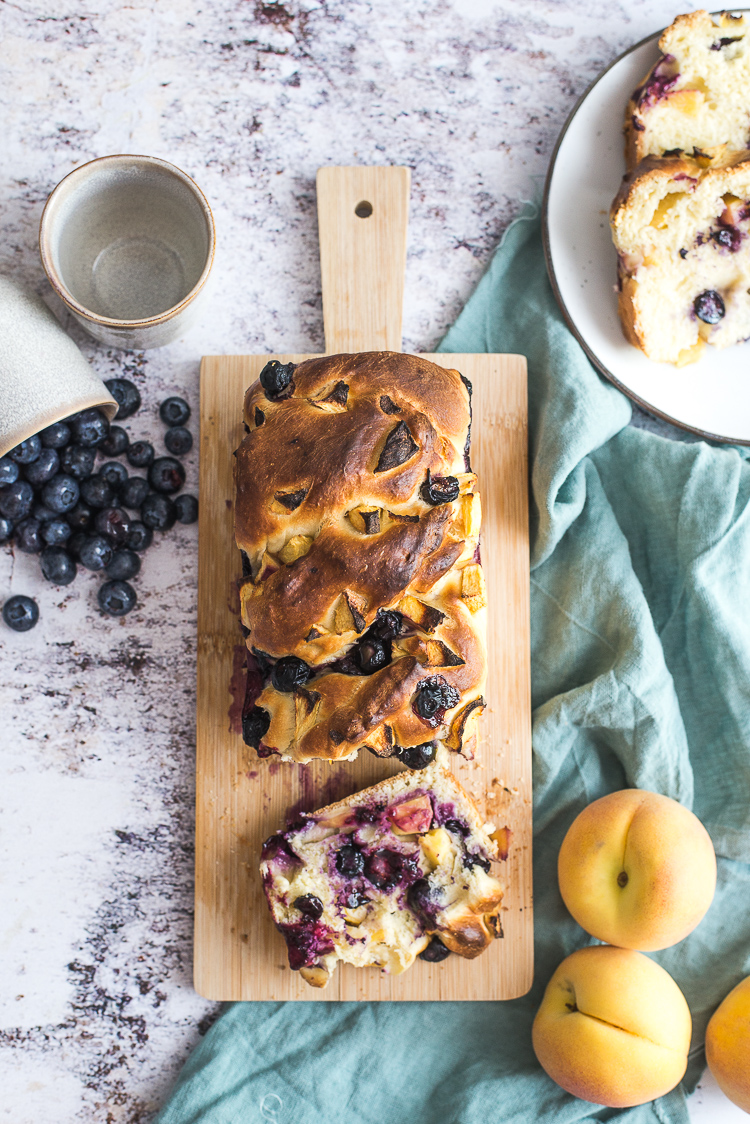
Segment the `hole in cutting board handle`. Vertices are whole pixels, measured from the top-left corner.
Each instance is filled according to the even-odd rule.
[[[371,203],[365,200],[363,200],[357,204],[354,210],[355,215],[360,218],[367,218],[371,216],[373,212],[373,208]]]

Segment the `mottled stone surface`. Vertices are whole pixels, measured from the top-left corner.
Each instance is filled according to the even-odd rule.
[[[597,3],[588,0],[427,0],[403,6],[378,0],[291,0],[283,4],[246,0],[93,0],[28,0],[0,5],[3,51],[0,270],[43,295],[102,376],[125,374],[140,386],[145,406],[126,426],[162,445],[157,403],[177,391],[197,410],[199,358],[209,352],[315,351],[323,346],[314,185],[321,163],[404,163],[413,169],[404,347],[430,351],[470,294],[505,226],[542,182],[554,140],[576,99],[599,70],[623,49],[670,20],[677,9],[661,0]],[[216,1012],[191,990],[191,935],[197,532],[188,526],[163,535],[144,558],[137,610],[120,622],[102,617],[96,606],[97,576],[85,573],[65,591],[43,586],[35,558],[0,549],[0,598],[23,591],[39,598],[42,620],[33,632],[19,636],[0,626],[2,745],[0,912],[0,1119],[17,1124],[100,1122],[147,1124],[187,1054]],[[80,162],[112,152],[150,153],[172,160],[196,178],[214,206],[219,239],[212,304],[201,325],[179,342],[156,352],[130,353],[96,347],[63,312],[45,282],[36,247],[37,226],[49,189]],[[188,489],[197,485],[196,450],[188,457]],[[712,1120],[720,1110],[706,1092]]]

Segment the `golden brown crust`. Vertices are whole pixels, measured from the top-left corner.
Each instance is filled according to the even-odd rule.
[[[459,693],[461,703],[481,694],[486,674],[484,591],[462,580],[469,565],[476,569],[480,509],[475,476],[467,470],[465,453],[470,429],[470,390],[460,374],[415,356],[392,353],[370,353],[312,359],[295,367],[289,394],[274,401],[257,382],[245,394],[246,436],[236,454],[235,540],[246,555],[248,574],[240,586],[241,615],[249,650],[273,661],[292,655],[307,664],[313,675],[304,690],[284,694],[267,682],[255,703],[271,717],[262,749],[300,760],[346,758],[365,746],[382,755],[439,738],[451,721],[426,722],[413,711],[414,695],[422,681],[440,674],[442,685]],[[396,610],[403,627],[392,643],[392,662],[369,676],[333,663],[346,658],[384,610]],[[423,487],[430,479],[447,477],[459,483],[462,492],[451,502],[429,503]],[[399,455],[388,459],[396,441]]]

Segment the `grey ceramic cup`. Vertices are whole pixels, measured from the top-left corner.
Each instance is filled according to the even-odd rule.
[[[111,346],[143,349],[163,346],[185,333],[197,317],[213,261],[215,242],[213,217],[206,198],[192,179],[174,165],[157,158],[135,155],[114,155],[94,160],[74,170],[58,184],[47,201],[40,225],[40,255],[50,283],[87,332],[96,339]]]
[[[81,410],[99,406],[112,421],[117,411],[117,404],[102,381],[41,299],[4,276],[0,276],[0,456],[40,430]]]

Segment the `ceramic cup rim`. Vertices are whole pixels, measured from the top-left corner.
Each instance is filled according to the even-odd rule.
[[[44,269],[50,283],[57,294],[69,308],[88,321],[105,326],[133,330],[164,323],[174,318],[190,304],[204,287],[212,268],[215,251],[215,224],[209,203],[199,186],[190,176],[175,165],[161,158],[136,154],[112,154],[96,158],[72,170],[57,184],[47,199],[40,222],[39,235],[39,250]],[[183,182],[194,195],[203,212],[209,235],[209,245],[203,270],[196,284],[179,303],[154,316],[132,320],[107,317],[95,313],[77,301],[64,284],[53,264],[51,241],[51,232],[55,219],[55,210],[67,183],[70,190],[70,182],[95,165],[108,164],[113,165],[119,164],[140,164],[162,169]]]

